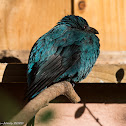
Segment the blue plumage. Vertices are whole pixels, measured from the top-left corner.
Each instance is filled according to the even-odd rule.
[[[29,58],[27,75],[28,79],[28,89],[27,96],[30,100],[34,97],[41,91],[46,87],[50,86],[54,83],[64,80],[76,83],[80,81],[86,77],[88,75],[96,61],[98,57],[99,53],[99,48],[100,46],[98,37],[94,34],[98,34],[97,30],[93,28],[89,27],[89,26],[86,20],[81,17],[72,15],[68,15],[70,16],[65,16],[61,21],[57,23],[57,25],[48,32],[38,39],[37,41],[32,48]]]

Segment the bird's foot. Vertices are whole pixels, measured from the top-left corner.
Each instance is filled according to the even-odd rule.
[[[73,88],[75,87],[75,83],[71,82],[73,83],[71,83]]]

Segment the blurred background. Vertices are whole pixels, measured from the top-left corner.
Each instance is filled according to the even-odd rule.
[[[94,27],[98,30],[100,34],[98,35],[100,39],[101,46],[101,50],[108,51],[126,51],[126,36],[125,38],[126,30],[126,0],[0,0],[0,50],[30,50],[33,45],[37,39],[45,33],[49,31],[52,27],[54,27],[59,20],[66,15],[73,14],[81,16],[87,20],[90,26]]]

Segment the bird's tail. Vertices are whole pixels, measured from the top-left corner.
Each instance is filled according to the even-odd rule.
[[[27,126],[34,126],[35,115],[27,124]]]

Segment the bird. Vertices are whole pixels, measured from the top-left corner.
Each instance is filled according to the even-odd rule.
[[[72,15],[68,15],[64,17],[53,27],[53,28],[38,39],[33,46],[30,52],[28,63],[27,75],[28,89],[26,95],[26,96],[29,100],[29,101],[36,97],[39,93],[53,84],[62,81],[67,81],[74,84],[78,83],[82,80],[85,79],[92,69],[100,53],[100,44],[99,42],[100,40],[96,34],[100,34],[99,33],[95,28],[89,26],[88,22],[83,18],[79,16]],[[34,121],[35,116],[34,118],[30,119],[32,120],[27,124],[27,126],[31,126]]]

